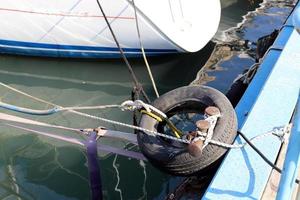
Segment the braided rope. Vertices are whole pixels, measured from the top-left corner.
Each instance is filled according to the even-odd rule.
[[[276,136],[283,142],[284,142],[286,138],[285,137],[289,132],[290,134],[291,126],[293,125],[289,124],[283,127],[275,128],[274,129],[270,131],[256,136],[250,139],[251,142],[261,139],[267,136],[272,136],[270,135]],[[244,148],[244,147],[249,144],[247,142],[240,144],[229,144],[221,142],[214,140],[209,140],[209,143],[212,144],[222,147],[230,149],[235,149]]]
[[[45,103],[50,105],[55,106],[61,110],[67,110],[71,112],[82,116],[101,121],[119,126],[142,131],[148,133],[176,141],[188,144],[191,142],[186,139],[183,139],[160,133],[156,131],[149,130],[144,128],[116,121],[95,116],[85,113],[79,112],[72,109],[80,109],[78,108],[87,109],[96,109],[94,108],[102,109],[116,107],[122,108],[122,109],[131,111],[135,109],[140,109],[141,107],[145,107],[145,109],[152,109],[153,106],[143,103],[139,101],[126,101],[120,105],[108,105],[98,106],[76,107],[63,107],[55,104],[33,96],[17,89],[0,82],[0,86],[1,85],[16,92],[33,99],[37,101]],[[206,137],[209,135],[198,131],[198,135],[197,140],[203,140],[206,144],[211,144],[230,149],[234,149],[241,148],[245,147],[248,143],[236,144],[229,144],[217,141],[212,139],[212,137]],[[258,135],[250,139],[250,141],[258,140],[271,135],[279,137],[283,142],[285,139],[285,135],[290,132],[291,124],[283,127],[275,128],[269,132]],[[216,118],[220,116],[212,116],[213,118],[210,117],[208,118],[213,127],[209,129],[214,129],[214,124],[216,124]],[[79,131],[76,129],[60,126],[52,125],[47,127],[62,128],[68,130]]]
[[[190,143],[188,140],[184,139],[177,138],[172,136],[163,134],[155,131],[150,130],[136,126],[123,123],[112,120],[107,119],[100,117],[95,116],[85,113],[70,109],[71,108],[75,108],[77,107],[73,107],[65,108],[56,104],[47,101],[33,96],[29,94],[12,87],[1,82],[0,81],[0,85],[1,85],[18,93],[23,95],[40,102],[57,107],[59,109],[63,110],[67,110],[78,115],[102,121],[108,123],[124,127],[138,130],[162,137],[180,142],[186,143]],[[133,103],[135,102],[130,101],[126,101],[121,105],[116,105],[117,107],[121,107],[128,110],[135,107],[139,108],[145,104],[140,104],[140,101],[135,101],[138,103],[134,104]],[[154,106],[149,105],[150,109]],[[104,105],[107,106],[109,105]]]
[[[149,76],[155,93],[157,98],[159,97],[158,89],[157,88],[152,72],[146,56],[146,55],[142,41],[141,34],[140,35],[140,30],[138,21],[137,10],[134,0],[131,1],[134,9],[135,19],[136,28],[139,42],[142,54],[148,73]]]

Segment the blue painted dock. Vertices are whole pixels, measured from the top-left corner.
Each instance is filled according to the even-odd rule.
[[[281,175],[280,181],[276,198],[278,200],[287,199],[291,199],[297,184],[295,183],[298,174],[298,170],[300,165],[300,114],[300,94],[299,92],[298,102],[296,107],[294,116],[292,121],[293,127],[291,131],[290,137],[287,150]]]
[[[293,18],[296,12],[294,11],[282,28],[275,42],[265,55],[258,71],[239,103],[236,108],[239,125],[239,130],[249,138],[268,132],[277,127],[281,127],[290,123],[297,102],[300,85],[300,36],[293,24]],[[260,199],[267,183],[272,169],[251,147],[247,146],[245,148],[239,149],[233,149],[229,151],[202,199]],[[266,137],[254,143],[268,159],[275,162],[281,147],[281,143],[279,139],[275,137]],[[237,137],[235,143],[240,143],[245,142],[239,137]],[[300,13],[300,2],[296,6]]]

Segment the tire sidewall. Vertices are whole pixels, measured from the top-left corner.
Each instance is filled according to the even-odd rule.
[[[193,157],[188,153],[186,148],[178,148],[167,143],[157,136],[152,135],[148,133],[138,132],[137,137],[140,149],[143,153],[153,165],[164,171],[174,175],[181,175],[185,176],[206,171],[208,167],[218,160],[226,151],[226,149],[218,146],[209,144],[204,148],[201,157]],[[204,86],[186,86],[171,91],[161,96],[153,102],[153,106],[165,113],[169,111],[173,108],[188,101],[197,101],[207,106],[215,106],[220,109],[221,115],[218,119],[214,132],[213,139],[222,142],[231,144],[233,142],[236,135],[237,125],[235,112],[227,98],[220,92],[210,87]],[[157,131],[158,122],[147,115],[143,115],[140,122],[140,126],[149,130]]]

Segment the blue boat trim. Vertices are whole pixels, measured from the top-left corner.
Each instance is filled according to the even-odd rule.
[[[0,40],[0,53],[18,54],[25,55],[39,56],[60,57],[74,57],[95,58],[99,58],[120,57],[119,50],[117,47],[103,47],[91,46],[69,45],[54,44],[29,42],[6,40]],[[163,54],[178,53],[177,49],[145,49],[147,55],[156,55]],[[131,57],[141,56],[141,50],[137,48],[122,48],[127,56]]]
[[[274,44],[267,53],[256,75],[236,108],[239,122],[239,127],[240,131],[250,138],[260,134],[265,133],[277,127],[285,125],[289,123],[297,102],[300,83],[299,75],[300,73],[300,50],[299,46],[300,36],[293,26],[284,26]],[[235,199],[260,199],[262,195],[269,178],[272,168],[266,163],[248,146],[242,149],[233,149],[229,151],[207,190],[202,199],[220,199],[224,200]],[[280,142],[275,136],[255,142],[255,146],[263,152],[270,161],[275,161],[281,146]],[[237,137],[235,143],[241,143],[241,138]],[[276,47],[283,47],[283,49],[276,49]]]

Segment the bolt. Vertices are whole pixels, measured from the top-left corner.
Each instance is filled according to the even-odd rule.
[[[195,157],[197,157],[201,156],[202,152],[203,142],[202,140],[196,140],[198,141],[189,144],[188,147],[188,151],[190,154],[191,155]]]
[[[208,121],[204,120],[198,120],[196,123],[196,124],[197,127],[200,131],[205,132],[209,129],[210,125],[210,123]]]
[[[209,116],[218,115],[220,114],[220,112],[219,108],[218,108],[214,106],[210,106],[205,109],[205,114]]]

